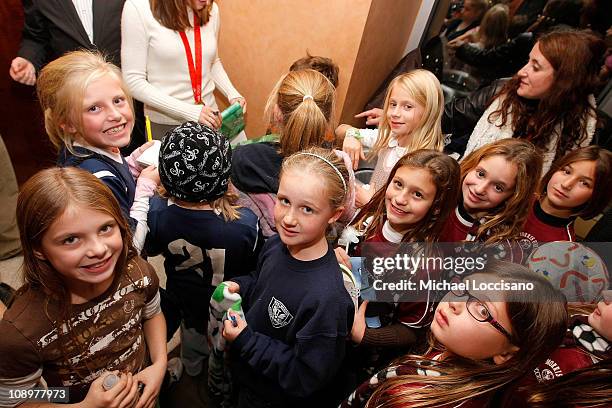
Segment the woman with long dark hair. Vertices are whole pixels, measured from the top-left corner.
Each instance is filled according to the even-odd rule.
[[[461,153],[467,135],[471,132],[464,155],[482,146],[497,140],[510,137],[527,139],[542,150],[544,159],[543,174],[549,169],[554,159],[576,148],[588,145],[594,135],[596,121],[594,93],[598,85],[597,74],[605,46],[599,38],[587,32],[575,31],[555,31],[541,37],[531,51],[529,62],[514,76],[504,84],[498,83],[447,104],[443,118],[443,132],[453,134],[453,143],[448,147]]]

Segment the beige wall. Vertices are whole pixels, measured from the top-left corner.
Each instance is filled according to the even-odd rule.
[[[223,0],[218,2],[221,13],[221,25],[219,51],[222,62],[236,88],[244,95],[248,102],[247,133],[251,138],[264,134],[267,125],[263,120],[263,110],[270,91],[282,74],[286,73],[293,61],[306,55],[306,49],[313,55],[320,55],[332,58],[340,67],[340,75],[338,91],[338,112],[344,101],[350,76],[361,39],[371,0]]]
[[[376,0],[372,3],[361,43],[348,89],[340,118],[341,122],[356,125],[363,125],[365,121],[354,119],[354,115],[360,112],[373,93],[401,59],[421,4],[421,0]]]
[[[263,119],[263,110],[269,93],[280,76],[286,72],[293,61],[306,55],[306,49],[313,55],[331,57],[340,66],[340,76],[337,94],[337,118],[350,116],[359,111],[371,94],[400,59],[422,0],[222,0],[218,2],[221,12],[221,23],[219,53],[225,68],[235,86],[248,100],[247,133],[250,138],[263,135],[267,126]]]

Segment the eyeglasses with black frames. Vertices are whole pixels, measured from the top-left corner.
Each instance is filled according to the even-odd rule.
[[[493,316],[485,304],[480,300],[468,292],[468,291],[464,289],[462,290],[451,290],[452,294],[457,297],[468,297],[466,303],[466,307],[470,315],[476,320],[480,322],[488,322],[501,333],[512,343],[512,336]]]

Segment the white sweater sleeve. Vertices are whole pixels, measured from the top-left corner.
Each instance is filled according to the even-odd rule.
[[[218,46],[217,48],[217,52],[211,67],[211,76],[217,88],[230,100],[242,96],[235,88],[231,82],[226,72],[218,55]],[[214,10],[213,21],[217,45],[218,43],[219,32],[220,24],[220,18],[218,9],[216,4],[213,3]]]
[[[147,68],[149,41],[149,37],[147,33],[146,18],[142,10],[131,0],[127,0],[123,9],[121,27],[122,34],[121,59],[123,77],[130,91],[135,98],[147,105],[164,112],[182,122],[190,120],[198,121],[202,106],[183,102],[166,94],[147,81]],[[148,6],[148,1],[144,3]]]
[[[131,208],[130,209],[130,218],[136,220],[136,227],[133,236],[133,244],[139,255],[144,247],[148,230],[148,213],[150,206],[150,199],[155,193],[157,185],[153,180],[139,177],[137,182],[134,200]]]

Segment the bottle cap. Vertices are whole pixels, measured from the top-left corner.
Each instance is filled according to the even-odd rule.
[[[119,381],[119,377],[115,374],[111,373],[111,374],[106,375],[104,379],[102,384],[103,388],[107,391],[109,390],[116,385]]]

